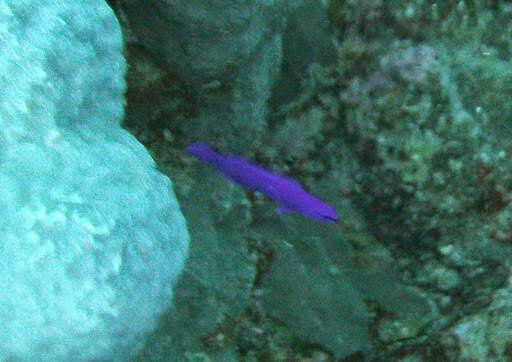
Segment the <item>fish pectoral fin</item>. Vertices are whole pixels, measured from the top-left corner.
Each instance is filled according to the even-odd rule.
[[[239,185],[240,183],[234,178],[230,175],[220,170],[218,170],[218,172],[221,176],[230,181],[234,183]]]
[[[294,212],[294,211],[290,209],[285,206],[281,206],[277,208],[276,207],[276,212],[281,213],[287,213]]]

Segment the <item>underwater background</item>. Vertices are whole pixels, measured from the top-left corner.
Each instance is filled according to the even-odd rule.
[[[511,361],[512,357],[512,99],[512,3],[498,0],[431,1],[427,0],[154,0],[28,1],[0,0],[0,162],[0,203],[4,217],[0,224],[0,338],[0,359],[18,361],[249,361]],[[195,142],[206,142],[222,155],[235,155],[296,183],[335,209],[340,220],[334,224],[317,221],[295,212],[275,212],[279,204],[261,194],[238,186],[184,151]]]
[[[512,305],[510,301],[511,203],[512,62],[512,5],[503,1],[329,1],[238,4],[227,1],[218,10],[197,4],[185,10],[189,24],[171,24],[169,33],[208,59],[187,60],[147,40],[148,32],[135,44],[128,44],[129,60],[136,69],[147,52],[136,47],[140,42],[158,55],[148,61],[154,69],[140,70],[128,101],[125,124],[151,150],[162,170],[172,179],[191,234],[191,253],[183,276],[177,286],[175,308],[141,355],[141,359],[208,361],[294,361],[298,360],[395,361],[503,361],[512,359]],[[183,154],[181,150],[194,141],[207,141],[225,152],[238,154],[291,176],[338,211],[343,227],[324,225],[295,214],[276,214],[274,202],[239,188]],[[216,30],[210,41],[196,42],[192,29],[204,27],[193,22],[211,17]],[[243,35],[250,37],[259,31],[258,46],[248,51]],[[261,9],[271,5],[282,12],[269,16]],[[273,26],[273,16],[282,17],[277,31]],[[234,62],[215,59],[219,52]],[[256,13],[244,17],[251,7]],[[147,97],[159,100],[147,104]],[[157,61],[173,65],[158,66]]]
[[[239,360],[243,361],[338,360],[355,361],[512,360],[512,305],[510,301],[511,211],[511,166],[512,6],[504,1],[331,1],[217,2],[215,6],[200,2],[163,11],[176,19],[151,24],[168,30],[161,35],[141,31],[146,11],[119,3],[137,40],[126,45],[134,79],[129,83],[125,124],[153,154],[161,170],[172,178],[191,236],[191,253],[176,292],[175,306],[159,333],[150,340],[140,358],[184,359],[194,361]],[[194,141],[206,141],[226,153],[235,153],[290,176],[336,209],[342,222],[338,227],[314,222],[296,214],[276,214],[275,203],[231,184],[215,172],[183,155],[183,149]]]

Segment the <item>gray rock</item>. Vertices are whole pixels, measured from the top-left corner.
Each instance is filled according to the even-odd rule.
[[[138,41],[155,53],[168,64],[170,69],[189,81],[194,80],[202,82],[213,79],[225,82],[236,79],[237,76],[262,48],[267,46],[272,38],[284,28],[286,14],[293,1],[283,0],[253,0],[249,1],[223,0],[214,2],[197,0],[183,2],[170,0],[151,0],[144,3],[129,1],[122,1],[122,6],[129,20],[130,27]]]
[[[230,151],[251,153],[258,148],[260,139],[267,128],[268,104],[276,104],[294,97],[307,73],[307,67],[313,62],[321,62],[332,58],[332,45],[328,37],[326,9],[315,0],[254,0],[242,2],[231,0],[224,0],[215,2],[196,0],[185,2],[165,0],[153,0],[143,3],[130,0],[119,0],[117,9],[125,21],[125,36],[149,50],[165,67],[166,71],[185,81],[189,92],[197,94],[196,111],[193,117],[187,117],[187,130],[183,140],[189,142],[200,140],[227,147]],[[140,105],[148,109],[142,114],[154,114],[154,103]],[[135,118],[140,122],[148,122],[139,117]],[[128,123],[133,121],[128,113]]]

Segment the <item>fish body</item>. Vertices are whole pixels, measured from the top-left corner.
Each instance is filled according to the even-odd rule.
[[[255,191],[260,192],[282,205],[276,210],[279,212],[291,212],[300,213],[311,219],[328,223],[333,223],[338,220],[338,216],[333,208],[307,192],[296,182],[286,177],[279,175],[232,155],[222,155],[214,151],[210,146],[205,143],[200,142],[190,145],[185,152],[194,156],[199,159],[216,167],[223,176],[237,184]]]

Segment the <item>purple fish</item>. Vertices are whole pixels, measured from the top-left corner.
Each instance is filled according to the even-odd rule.
[[[285,177],[280,176],[246,161],[238,157],[231,155],[222,155],[214,151],[210,146],[205,143],[200,142],[191,145],[184,151],[194,156],[199,159],[216,167],[223,176],[235,183],[248,188],[262,193],[281,204],[282,206],[275,210],[281,213],[288,212],[293,212],[300,213],[312,219],[329,223],[333,223],[338,220],[338,216],[333,208],[307,192],[296,182]]]

